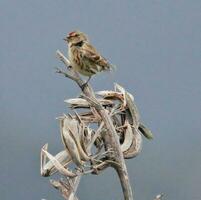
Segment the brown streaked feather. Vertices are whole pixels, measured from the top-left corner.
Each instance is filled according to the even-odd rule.
[[[101,71],[104,70],[108,70],[110,69],[110,65],[108,61],[98,53],[96,49],[91,45],[87,42],[86,41],[80,50],[82,54],[82,56],[85,60],[86,59],[92,64],[98,65],[103,68]],[[93,66],[96,68],[98,67]],[[99,71],[98,69],[95,70]]]

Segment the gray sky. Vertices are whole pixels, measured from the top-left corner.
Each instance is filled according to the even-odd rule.
[[[63,65],[55,58],[55,51],[59,49],[66,53],[66,47],[62,39],[70,31],[78,29],[88,34],[92,42],[102,54],[118,67],[116,71],[112,76],[103,74],[94,78],[91,82],[96,90],[113,88],[113,82],[117,82],[125,87],[134,95],[141,114],[141,119],[153,132],[155,137],[153,141],[144,140],[143,151],[137,158],[127,161],[130,178],[134,191],[135,199],[146,200],[151,199],[160,192],[166,193],[166,199],[187,200],[200,200],[201,192],[201,134],[200,130],[201,90],[201,1],[177,0],[139,0],[135,1],[105,0],[98,1],[88,0],[83,1],[79,0],[58,1],[22,0],[15,1],[1,0],[0,5],[0,105],[0,151],[1,155],[0,168],[0,196],[2,200],[21,199],[40,199],[44,198],[48,200],[60,199],[58,192],[49,186],[48,179],[40,176],[39,171],[39,154],[41,146],[48,142],[50,146],[50,152],[55,153],[63,148],[59,136],[58,122],[54,119],[64,112],[68,112],[63,100],[79,94],[79,89],[70,81],[54,73],[54,67]],[[79,199],[121,199],[121,189],[115,173],[111,170],[107,170],[100,176],[87,176],[82,179],[78,193]]]

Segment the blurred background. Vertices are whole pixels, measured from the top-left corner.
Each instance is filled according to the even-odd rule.
[[[0,0],[0,7],[0,155],[0,198],[4,200],[19,199],[45,199],[49,200],[62,199],[57,191],[49,185],[48,178],[41,177],[39,170],[39,155],[41,147],[47,142],[49,143],[49,151],[54,155],[63,148],[60,139],[58,121],[54,118],[69,110],[64,103],[64,99],[77,96],[80,92],[77,86],[69,80],[55,73],[55,67],[61,67],[62,63],[56,59],[55,53],[58,48],[66,54],[67,47],[62,38],[70,31],[78,29],[88,34],[92,42],[102,54],[118,67],[114,74],[101,74],[93,78],[91,82],[95,90],[113,89],[113,82],[118,82],[134,95],[141,115],[141,120],[154,132],[154,140],[150,141],[144,140],[142,153],[136,158],[126,161],[134,193],[135,199],[145,200],[152,199],[159,193],[165,193],[165,199],[186,200],[201,200],[201,134],[200,130],[201,92],[201,1],[176,0],[150,0],[120,1],[104,0],[100,1],[86,0],[51,1],[46,0],[40,1],[20,0],[16,1],[6,0]],[[108,170],[98,176],[85,176],[81,181],[78,192],[80,199],[94,199],[98,200],[109,199],[122,199],[122,194],[118,178],[113,170]]]

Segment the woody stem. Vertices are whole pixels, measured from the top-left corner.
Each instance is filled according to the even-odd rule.
[[[70,71],[72,75],[68,76],[65,76],[76,82],[81,89],[84,94],[87,98],[86,98],[91,105],[91,106],[95,108],[101,117],[104,123],[107,130],[107,133],[102,137],[104,137],[105,147],[108,149],[112,149],[114,153],[113,153],[111,158],[110,159],[115,162],[119,164],[117,165],[111,165],[117,172],[118,175],[121,183],[122,189],[124,196],[124,200],[133,200],[133,198],[132,191],[126,166],[122,151],[121,150],[118,136],[117,135],[115,128],[113,125],[111,118],[108,113],[102,106],[98,100],[96,98],[93,89],[89,86],[88,81],[85,86],[86,87],[82,87],[84,83],[84,81],[80,78],[79,74],[75,72],[71,67],[69,70]],[[57,51],[57,55],[62,62],[67,66],[71,65],[70,64],[70,63],[66,57],[58,50]]]

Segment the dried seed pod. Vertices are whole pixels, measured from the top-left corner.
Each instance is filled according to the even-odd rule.
[[[118,91],[122,94],[123,98],[123,102],[122,109],[124,110],[126,106],[126,101],[125,92],[126,92],[124,88],[118,84],[116,83],[114,83],[115,92],[116,91]]]
[[[68,169],[63,167],[63,165],[53,156],[49,153],[48,152],[46,149],[48,147],[44,146],[41,151],[47,156],[57,170],[58,171],[62,174],[68,177],[73,177],[78,176],[72,172]]]
[[[71,107],[76,108],[88,108],[91,106],[89,104],[85,99],[81,98],[74,98],[70,99],[64,100],[64,102],[70,104]]]
[[[134,98],[132,94],[128,92],[121,86],[119,84],[115,83],[114,85],[115,91],[118,91],[123,95],[126,91],[130,97],[132,100],[133,102],[134,100]],[[125,95],[124,98],[125,100]]]
[[[93,130],[90,128],[89,127],[90,126],[84,127],[84,141],[87,146],[90,142],[92,138],[92,134]]]
[[[71,177],[75,177],[78,176],[67,168],[64,168],[63,165],[58,162],[56,158],[55,160],[55,157],[50,154],[46,151],[45,150],[43,151],[50,160],[54,165],[55,167],[58,171],[59,172],[65,176],[69,177],[73,178]]]
[[[79,140],[80,139],[79,130],[80,129],[78,120],[77,120],[72,117],[73,118],[67,117],[66,116],[66,120],[64,122],[64,129],[68,130],[67,129],[73,134],[75,138]]]
[[[98,129],[95,131],[93,130],[94,133],[92,137],[90,142],[89,143],[87,147],[87,149],[91,149],[96,140],[100,135],[101,137],[101,133],[102,131],[104,126],[104,122],[102,121],[99,125]]]
[[[153,139],[153,135],[151,131],[141,123],[140,124],[138,128],[143,135],[148,139],[151,140],[149,139]]]
[[[88,127],[83,126],[83,127],[81,131],[81,140],[80,142],[84,152],[86,153],[84,154],[91,155],[91,147],[89,147],[89,143],[90,143],[92,138],[92,134],[93,130]]]
[[[80,98],[72,98],[74,99],[70,99],[64,100],[64,102],[70,104],[70,107],[75,108],[90,108],[91,106],[91,105],[86,99]],[[112,106],[113,104],[113,102],[109,100],[103,99],[98,99],[99,102],[104,106]]]
[[[79,139],[76,137],[75,136],[73,133],[73,132],[70,131],[70,133],[75,142],[75,143],[77,147],[77,149],[79,153],[81,160],[87,161],[91,159],[90,158],[87,154],[83,149]]]
[[[52,175],[57,171],[52,162],[50,161],[46,162],[48,163],[44,163],[44,164],[41,171],[41,175],[44,176],[48,176]],[[58,161],[60,163],[64,166],[65,166],[71,162],[71,158],[70,157],[66,151],[67,150],[64,150],[60,152],[54,156]],[[41,152],[42,154],[42,151]]]
[[[64,134],[66,133],[64,132],[63,135],[65,136],[66,140],[65,142],[69,142],[69,144],[66,143],[67,146],[70,145],[73,147],[74,145],[72,141],[73,140],[76,146],[76,150],[79,152],[79,156],[81,160],[86,161],[90,160],[90,158],[85,152],[82,147],[81,143],[80,142],[81,136],[80,132],[81,127],[77,120],[73,119],[73,118],[71,119],[67,117],[64,120],[64,127],[63,129],[67,131],[68,136]],[[74,153],[76,153],[75,151]]]
[[[132,125],[137,128],[139,127],[139,122],[140,118],[139,113],[137,107],[135,103],[127,92],[125,92],[126,104],[131,116],[132,120]]]
[[[73,139],[68,128],[69,118],[67,118],[67,117],[62,120],[60,120],[60,127],[61,137],[64,145],[67,151],[71,157],[73,162],[79,167],[80,167],[84,164],[83,163],[81,160],[79,152],[76,144],[74,140],[74,137]]]
[[[44,167],[47,161],[47,158],[44,154],[42,150],[44,149],[47,150],[48,148],[48,143],[47,143],[41,148],[40,157],[40,172],[42,176],[46,176],[46,174],[49,174],[50,169],[47,173],[47,170],[44,170]]]
[[[128,150],[124,152],[123,153],[125,159],[130,159],[137,156],[140,152],[142,148],[142,137],[138,130],[134,127],[132,128],[134,137],[133,138],[132,144]]]
[[[122,93],[110,90],[111,91],[108,90],[104,90],[106,91],[99,91],[95,93],[99,96],[103,96],[101,97],[114,100],[119,99],[117,100],[123,101],[123,97]]]
[[[124,132],[123,137],[124,139],[122,145],[121,143],[121,148],[122,152],[128,151],[128,150],[131,146],[132,145],[133,137],[134,137],[131,125],[127,122],[129,121],[126,121],[125,124],[126,130]]]

